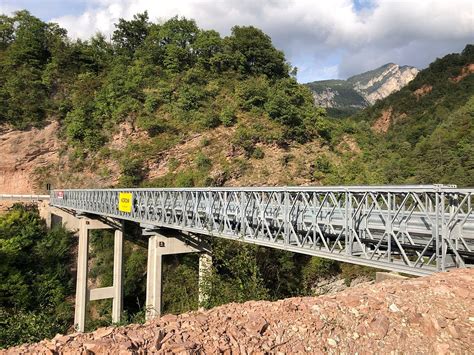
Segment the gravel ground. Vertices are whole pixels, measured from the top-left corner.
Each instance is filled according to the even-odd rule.
[[[59,335],[52,339],[3,350],[0,354],[38,353],[80,354],[143,354],[148,353],[179,354],[251,354],[338,353],[352,354],[356,353],[459,354],[474,353],[474,269],[435,274],[428,277],[403,280],[390,280],[362,287],[351,288],[335,294],[316,297],[291,298],[274,302],[254,301],[238,304],[229,304],[202,312],[192,312],[180,315],[166,315],[157,320],[141,325],[101,328],[92,333]]]

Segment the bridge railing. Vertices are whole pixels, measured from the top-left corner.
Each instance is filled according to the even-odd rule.
[[[50,205],[76,211],[138,222],[146,224],[221,237],[345,261],[421,275],[454,267],[465,267],[474,263],[474,216],[473,209],[474,189],[458,189],[454,187],[435,185],[417,186],[290,187],[286,188],[269,187],[257,188],[119,189],[89,190],[53,190],[51,196]]]
[[[13,201],[24,202],[33,201],[31,202],[48,200],[50,199],[50,195],[44,195],[24,194],[0,194],[0,201]]]

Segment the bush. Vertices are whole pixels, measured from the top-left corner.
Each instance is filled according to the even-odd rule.
[[[223,125],[227,127],[234,125],[236,121],[236,117],[235,108],[229,105],[223,108],[221,112],[220,119]]]
[[[212,161],[209,157],[205,156],[202,152],[199,152],[196,157],[195,160],[196,165],[198,169],[205,170],[209,170],[212,166]]]
[[[260,147],[255,147],[255,148],[252,153],[251,156],[256,159],[263,159],[265,155],[263,151]]]
[[[38,341],[46,337],[51,337],[59,332],[64,333],[72,323],[72,305],[66,300],[73,293],[72,280],[70,272],[71,253],[73,246],[73,240],[69,232],[62,228],[47,230],[44,221],[40,218],[36,208],[19,205],[15,205],[12,210],[0,216],[0,257],[2,261],[0,269],[0,295],[0,348],[32,341]]]
[[[146,175],[146,172],[143,166],[143,160],[136,158],[126,157],[121,160],[121,174],[119,182],[120,186],[127,187],[137,187],[144,179]]]
[[[316,257],[312,257],[309,261],[307,265],[305,265],[302,271],[303,275],[303,281],[304,287],[307,292],[311,293],[311,289],[318,280],[329,276],[334,275],[340,272],[340,263],[334,260]]]

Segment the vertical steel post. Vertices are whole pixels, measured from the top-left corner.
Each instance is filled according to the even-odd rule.
[[[285,189],[284,194],[284,207],[283,205],[284,213],[284,244],[288,245],[290,242],[290,208],[289,191]]]
[[[318,223],[317,219],[318,217],[316,212],[318,211],[318,207],[317,203],[318,195],[315,191],[307,195],[309,196],[311,194],[312,198],[312,205],[313,211],[312,216],[313,214],[312,223],[313,223],[312,230],[313,234],[312,247],[316,249],[317,231],[317,223]]]
[[[441,265],[441,270],[444,271],[446,270],[446,260],[447,246],[447,242],[446,240],[448,236],[447,237],[446,218],[446,207],[445,194],[443,190],[440,195],[441,199],[440,202],[441,206]]]
[[[350,229],[349,227],[351,215],[350,217],[350,193],[349,191],[345,191],[345,198],[344,215],[345,213],[344,220],[344,234],[345,244],[344,246],[346,255],[351,255],[353,249],[349,247],[349,239]]]
[[[440,198],[439,192],[438,191],[434,193],[435,199],[435,224],[433,230],[433,232],[435,237],[435,241],[436,263],[436,267],[437,271],[441,271],[442,267],[442,263],[440,249],[441,245],[439,229],[440,219],[440,208],[439,204]]]
[[[387,241],[387,252],[388,262],[392,262],[392,252],[391,248],[392,234],[393,227],[392,226],[392,195],[389,191],[387,194],[387,223],[386,227]]]
[[[349,211],[348,228],[348,232],[347,237],[348,235],[348,241],[349,255],[353,255],[354,234],[355,220],[357,217],[354,212],[353,205],[352,207],[353,197],[353,193],[349,192]]]
[[[245,235],[245,215],[246,217],[245,210],[245,193],[246,192],[242,191],[240,193],[240,235],[243,236]]]

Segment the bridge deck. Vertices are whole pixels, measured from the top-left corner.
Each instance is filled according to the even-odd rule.
[[[473,203],[474,189],[459,189],[452,187],[433,185],[417,186],[294,187],[290,188],[265,187],[261,188],[115,189],[89,190],[56,190],[51,192],[50,205],[74,211],[132,221],[147,225],[174,229],[230,239],[348,262],[419,275],[423,275],[451,268],[472,266],[474,262],[474,220]]]

